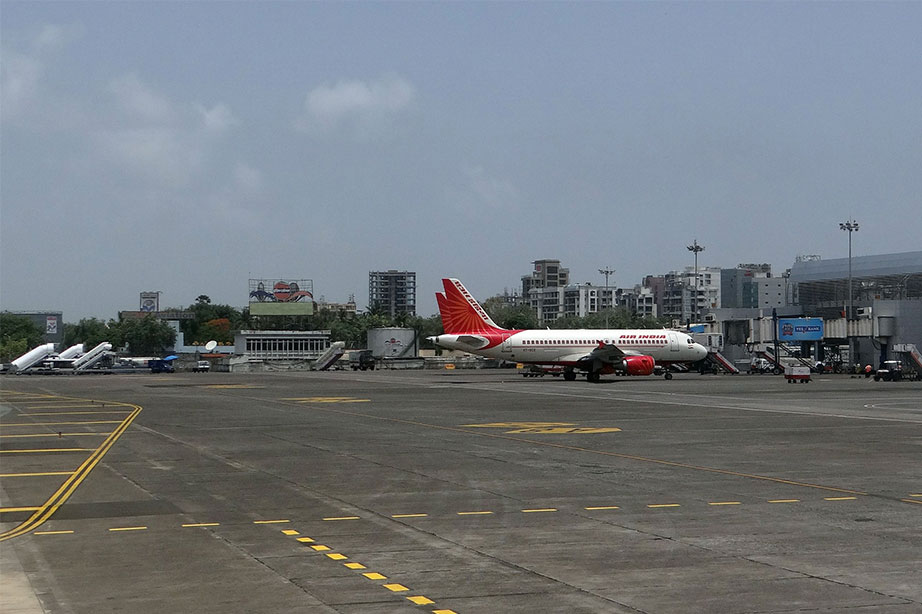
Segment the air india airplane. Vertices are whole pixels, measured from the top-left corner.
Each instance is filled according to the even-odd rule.
[[[509,330],[498,326],[458,279],[443,279],[444,292],[436,294],[445,333],[427,339],[445,348],[461,350],[490,358],[531,364],[564,366],[564,380],[575,381],[577,370],[585,371],[588,382],[598,382],[602,374],[650,375],[658,372],[671,380],[670,364],[696,362],[706,357],[708,350],[681,331],[649,329]]]

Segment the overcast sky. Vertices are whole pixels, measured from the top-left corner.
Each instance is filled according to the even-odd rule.
[[[161,290],[161,307],[189,305],[202,293],[223,304],[246,305],[249,277],[314,279],[315,297],[366,305],[368,270],[407,269],[418,272],[418,312],[432,315],[441,276],[459,277],[478,298],[518,287],[534,259],[559,258],[575,282],[605,283],[598,268],[616,268],[611,285],[632,286],[648,275],[692,265],[691,240],[707,246],[699,265],[733,267],[742,262],[769,262],[779,274],[801,253],[844,258],[849,242],[837,224],[854,216],[862,227],[853,237],[855,256],[922,249],[922,2],[882,3],[453,2],[449,3],[273,2],[18,2],[2,1],[2,166],[0,170],[0,309],[61,309],[66,322],[138,308],[139,291]]]

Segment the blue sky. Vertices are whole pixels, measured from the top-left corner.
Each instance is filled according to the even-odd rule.
[[[516,287],[534,259],[560,258],[574,281],[604,283],[596,269],[615,267],[614,285],[633,286],[646,274],[667,272],[693,263],[686,246],[696,239],[705,246],[700,265],[730,267],[742,262],[770,262],[779,274],[801,253],[833,258],[847,255],[847,238],[837,224],[854,216],[862,228],[853,238],[855,255],[915,250],[922,246],[922,3],[721,3],[597,2],[589,3],[25,2],[2,2],[2,106],[0,110],[0,309],[62,309],[66,322],[136,308],[140,290],[161,290],[163,306],[187,306],[201,293],[218,302],[245,305],[248,277],[313,278],[316,296],[366,305],[368,270],[397,268],[417,271],[420,314],[433,314],[441,276],[460,277],[479,298]]]

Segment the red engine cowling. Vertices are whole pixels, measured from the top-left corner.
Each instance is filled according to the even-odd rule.
[[[645,356],[628,356],[624,358],[622,363],[624,370],[628,375],[642,376],[653,375],[655,364],[653,357],[644,355]]]

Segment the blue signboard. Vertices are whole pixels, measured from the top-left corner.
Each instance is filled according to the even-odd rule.
[[[778,318],[778,338],[780,342],[795,341],[814,341],[823,339],[824,335],[824,324],[822,318]]]

